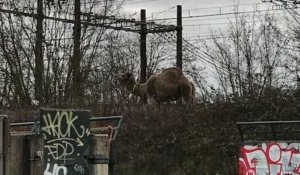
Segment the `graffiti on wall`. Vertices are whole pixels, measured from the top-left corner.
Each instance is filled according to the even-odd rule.
[[[300,175],[300,143],[273,142],[268,143],[264,143],[257,145],[243,145],[240,150],[239,167],[239,175]]]
[[[44,151],[45,161],[44,165],[45,169],[44,171],[44,175],[78,175],[82,174],[87,175],[89,174],[88,168],[88,164],[84,158],[86,152],[88,147],[88,137],[90,133],[89,126],[89,121],[90,115],[88,111],[65,110],[59,109],[41,109],[40,113],[41,121],[41,131],[44,138]]]

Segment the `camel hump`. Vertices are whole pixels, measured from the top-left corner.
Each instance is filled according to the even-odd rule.
[[[182,70],[176,67],[172,67],[170,68],[165,69],[162,71],[162,75],[164,73],[170,73],[183,74]]]
[[[181,69],[174,67],[170,68],[168,68],[164,70],[163,71],[161,74],[158,75],[163,79],[168,82],[178,81],[178,79],[182,79],[180,78],[184,77],[184,75]]]

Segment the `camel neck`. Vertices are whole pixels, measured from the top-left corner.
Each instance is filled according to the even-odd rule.
[[[133,88],[132,89],[132,90],[133,95],[138,86],[138,84],[134,84]]]
[[[134,92],[137,88],[138,84],[134,83],[129,83],[131,84],[127,84],[126,87],[128,91],[134,94]]]

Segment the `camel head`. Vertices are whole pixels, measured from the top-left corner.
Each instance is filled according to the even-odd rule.
[[[134,77],[132,73],[122,73],[118,78],[121,83],[125,85],[128,84],[135,84],[136,82]]]
[[[132,73],[122,73],[118,78],[122,85],[125,86],[126,89],[134,95],[141,97],[145,97],[146,95],[146,85],[145,83],[141,84],[138,84],[135,79]]]
[[[121,83],[129,92],[133,92],[133,90],[136,85],[136,81],[132,73],[123,73],[119,75],[118,78],[118,79]]]

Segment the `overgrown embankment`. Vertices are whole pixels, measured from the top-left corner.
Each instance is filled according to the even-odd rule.
[[[237,163],[239,151],[239,147],[241,143],[240,136],[236,124],[239,121],[268,121],[299,120],[300,108],[300,96],[298,91],[279,89],[273,89],[266,91],[262,96],[250,95],[232,99],[228,102],[217,97],[213,103],[199,104],[190,109],[185,109],[175,105],[163,106],[159,113],[141,106],[135,107],[130,110],[126,109],[123,112],[125,119],[121,134],[118,138],[117,161],[117,172],[121,175],[203,175],[212,175],[216,174],[229,175],[237,174]],[[280,126],[279,131],[289,131],[289,126]],[[263,132],[256,135],[252,135],[253,139],[266,135]]]
[[[220,104],[218,105],[199,105],[191,109],[188,109],[174,105],[162,107],[162,111],[158,112],[140,107],[138,107],[130,111],[125,112],[125,119],[121,134],[118,139],[117,158],[117,170],[119,174],[144,175],[167,175],[202,174],[215,174],[219,172],[227,174],[235,174],[236,162],[238,150],[238,133],[235,125],[236,120],[229,104]]]
[[[300,108],[300,96],[298,91],[271,89],[266,92],[263,96],[250,95],[232,99],[227,101],[221,98],[215,98],[214,102],[198,104],[191,108],[186,108],[179,105],[171,104],[162,106],[161,111],[157,112],[150,105],[122,104],[103,105],[86,106],[81,108],[91,110],[94,116],[124,115],[124,122],[118,137],[117,138],[116,161],[116,171],[118,175],[213,175],[218,173],[224,175],[232,175],[236,174],[240,140],[236,125],[236,121],[254,121],[277,120],[299,120]],[[35,112],[34,108],[22,109],[9,109],[0,111],[3,114],[7,114],[12,121],[20,121],[33,120]],[[286,131],[290,128],[284,128]]]

